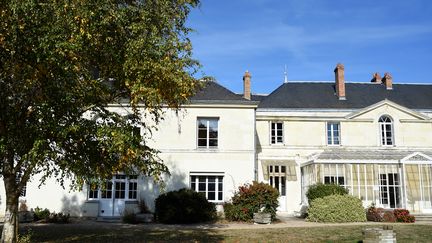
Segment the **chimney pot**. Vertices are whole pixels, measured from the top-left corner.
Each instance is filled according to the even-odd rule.
[[[251,100],[251,74],[247,71],[246,71],[243,77],[243,87],[244,89],[243,98],[248,99],[246,100]]]
[[[335,77],[336,95],[338,96],[339,100],[346,100],[345,88],[344,73],[344,65],[340,63],[338,63],[334,71],[335,73]]]
[[[384,83],[386,87],[387,90],[392,90],[392,77],[390,73],[385,73],[384,76],[383,80],[382,78],[382,83]]]
[[[382,83],[382,79],[380,74],[376,72],[376,73],[373,74],[373,78],[371,80],[372,83],[380,84]]]

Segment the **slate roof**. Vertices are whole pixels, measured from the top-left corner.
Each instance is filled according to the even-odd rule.
[[[240,95],[236,94],[214,81],[209,81],[204,84],[204,87],[195,94],[195,95],[190,98],[191,103],[197,103],[226,104],[258,104],[258,101],[252,101],[245,99]]]
[[[405,107],[413,109],[432,109],[432,85],[400,84],[393,84],[393,89],[388,91],[384,85],[371,83],[345,83],[346,91],[346,100],[339,100],[335,93],[335,87],[334,82],[289,82],[283,84],[261,101],[258,108],[303,108],[354,109],[363,108],[369,106],[385,99],[387,99]]]
[[[324,151],[317,156],[315,160],[331,161],[338,160],[343,160],[364,161],[371,160],[375,161],[380,160],[400,160],[416,152],[420,152],[432,158],[432,150],[424,151],[404,150],[382,149],[367,149],[362,150],[358,149],[357,150],[351,149],[330,149]]]

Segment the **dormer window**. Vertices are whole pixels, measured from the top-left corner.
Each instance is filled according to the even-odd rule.
[[[393,123],[392,119],[389,116],[385,115],[384,115],[379,118],[380,135],[381,139],[381,145],[386,146],[390,146],[394,145]]]

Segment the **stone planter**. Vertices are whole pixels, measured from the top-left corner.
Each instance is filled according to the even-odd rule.
[[[254,223],[257,224],[270,224],[271,222],[271,214],[269,213],[265,213],[259,212],[261,213],[254,213],[253,218]]]

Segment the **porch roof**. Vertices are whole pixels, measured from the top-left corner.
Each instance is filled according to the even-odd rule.
[[[415,160],[429,160],[432,156],[432,150],[408,150],[386,149],[344,149],[337,148],[333,149],[327,149],[320,153],[314,156],[314,157],[311,161],[319,162],[322,161],[369,161],[373,162],[382,161],[393,161],[398,162],[402,160],[408,161]]]

